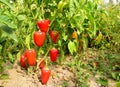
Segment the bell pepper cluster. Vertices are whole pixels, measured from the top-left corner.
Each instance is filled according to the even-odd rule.
[[[42,19],[44,20],[37,21],[37,25],[39,29],[39,30],[34,32],[33,35],[34,42],[37,47],[41,47],[43,46],[46,39],[46,34],[49,33],[51,40],[53,43],[54,44],[56,44],[58,40],[59,34],[59,32],[54,30],[50,30],[49,32],[49,28],[51,21],[46,19]],[[37,53],[34,48],[33,49],[29,49],[24,51],[24,52],[20,57],[20,63],[23,68],[27,68],[27,66],[35,66],[36,62],[37,64],[37,60],[36,56],[37,58]],[[43,84],[47,84],[48,81],[51,73],[51,70],[47,67],[45,62],[45,58],[43,59],[41,59],[38,64],[39,64],[39,67],[41,71],[41,83]],[[50,48],[49,52],[50,56],[50,60],[53,62],[56,62],[57,61],[58,53],[58,49],[54,47],[53,47],[51,48]]]

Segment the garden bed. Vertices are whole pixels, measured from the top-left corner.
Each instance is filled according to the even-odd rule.
[[[67,57],[66,55],[65,62],[62,64],[54,64],[50,66],[51,71],[51,75],[46,85],[42,85],[40,79],[41,71],[38,71],[34,73],[32,73],[28,75],[26,70],[22,68],[21,67],[18,63],[20,62],[18,61],[17,60],[14,64],[12,69],[9,69],[5,71],[9,76],[9,78],[4,80],[0,80],[0,86],[7,87],[80,87],[80,83],[81,85],[81,87],[85,87],[78,81],[77,81],[79,77],[81,77],[82,81],[85,81],[89,86],[87,87],[102,87],[102,85],[98,83],[97,78],[101,77],[98,75],[100,74],[95,74],[94,76],[94,68],[93,71],[89,71],[89,69],[82,69],[84,70],[80,72],[87,75],[89,72],[89,74],[88,78],[84,78],[85,77],[83,74],[83,79],[81,76],[75,76],[77,75],[76,73],[79,73],[79,71],[77,72],[73,68],[69,66],[71,61],[73,61],[74,63],[75,60],[72,56],[68,55]],[[97,50],[96,53],[93,49],[93,51],[90,50],[84,53],[84,59],[81,55],[81,60],[82,58],[87,61],[85,62],[84,60],[84,64],[88,65],[87,62],[89,60],[96,58],[95,56],[98,55]],[[116,84],[116,82],[108,78],[107,77],[107,81],[108,85],[103,87],[114,87]],[[7,63],[7,65],[9,64],[11,63]],[[103,82],[104,84],[104,81]]]

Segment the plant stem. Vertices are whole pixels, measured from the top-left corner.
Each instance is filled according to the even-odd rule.
[[[48,60],[44,61],[46,62],[46,66],[48,69]]]
[[[39,48],[38,53],[38,57],[39,59],[40,55],[41,48]]]
[[[58,15],[57,13],[59,12],[56,12],[54,17],[51,22],[49,26],[51,26],[54,21]]]
[[[42,0],[41,9],[41,13],[44,20],[44,5],[43,0]]]
[[[46,57],[48,54],[51,47],[52,46],[50,46],[47,51],[45,55],[41,60],[39,59],[38,61],[36,71],[39,67],[39,65],[44,59],[45,61]],[[47,60],[46,61],[46,65],[48,65]],[[40,52],[40,49],[39,50]]]
[[[47,51],[44,57],[45,59],[48,54],[51,47],[52,46],[50,46]]]

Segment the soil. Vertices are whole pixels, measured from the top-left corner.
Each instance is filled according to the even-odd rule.
[[[29,74],[29,75],[27,74],[25,69],[21,68],[21,66],[20,66],[16,63],[15,63],[12,69],[10,69],[6,71],[9,75],[9,79],[4,80],[0,80],[0,87],[2,86],[5,87],[63,87],[66,82],[67,82],[68,85],[66,86],[71,87],[75,87],[74,80],[74,74],[64,66],[60,67],[62,66],[59,65],[52,66],[50,67],[52,71],[51,70],[51,75],[46,85],[42,85],[40,79],[41,72],[40,70],[38,74],[38,72]]]
[[[26,72],[26,70],[22,69],[21,66],[17,65],[19,64],[15,62],[15,63],[12,69],[7,70],[7,72],[9,75],[9,79],[4,80],[0,80],[0,87],[76,87],[75,84],[75,76],[73,72],[71,72],[73,71],[69,69],[67,65],[67,67],[64,65],[54,65],[50,67],[52,71],[51,70],[51,75],[46,85],[42,85],[40,79],[41,72],[40,71],[36,73],[32,73],[28,75]],[[89,83],[89,87],[102,87],[99,84],[98,85],[94,78],[89,78],[88,83]],[[113,80],[108,80],[109,85],[107,86],[110,87],[115,87],[115,82],[111,81]]]

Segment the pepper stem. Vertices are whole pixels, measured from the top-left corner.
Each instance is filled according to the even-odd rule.
[[[44,61],[46,62],[46,66],[48,69],[48,60]]]

